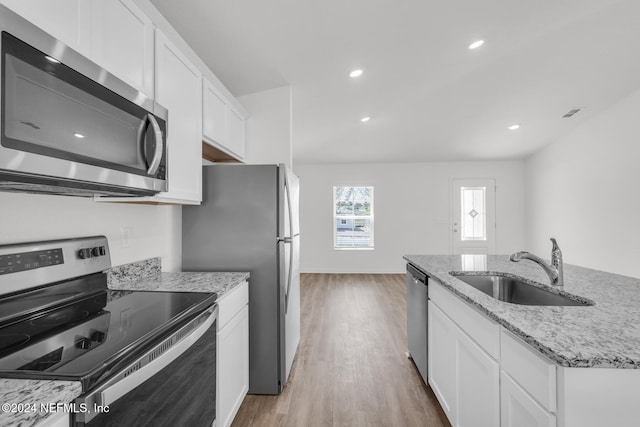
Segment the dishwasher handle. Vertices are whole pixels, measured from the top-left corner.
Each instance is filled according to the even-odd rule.
[[[407,264],[407,274],[411,275],[412,279],[413,279],[414,283],[419,284],[427,285],[427,275],[419,270],[411,264]]]

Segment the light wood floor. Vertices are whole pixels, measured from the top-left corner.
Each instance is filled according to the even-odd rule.
[[[301,339],[288,384],[281,396],[247,395],[233,423],[233,427],[258,426],[421,426],[436,427],[449,425],[430,388],[423,382],[411,360],[406,357],[406,292],[404,275],[303,274],[301,278]]]

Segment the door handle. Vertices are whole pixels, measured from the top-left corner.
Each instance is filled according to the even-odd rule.
[[[151,124],[154,130],[155,142],[155,149],[152,160],[148,169],[147,172],[148,175],[154,175],[157,171],[160,165],[161,160],[163,151],[163,141],[162,132],[160,127],[155,117],[151,114],[147,114],[146,118]]]

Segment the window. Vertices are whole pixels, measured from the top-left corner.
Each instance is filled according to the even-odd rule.
[[[334,249],[373,249],[374,245],[373,234],[373,187],[337,186],[333,188],[334,196]]]
[[[487,240],[486,229],[486,187],[461,187],[461,240]]]

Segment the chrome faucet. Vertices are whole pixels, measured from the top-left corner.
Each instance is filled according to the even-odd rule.
[[[522,251],[514,253],[510,256],[510,260],[514,262],[518,262],[523,259],[528,259],[540,265],[548,276],[552,285],[559,286],[563,286],[564,283],[563,278],[563,268],[562,253],[557,243],[555,238],[551,238],[552,245],[551,259],[551,263],[547,264],[543,259],[535,255],[525,251]]]

